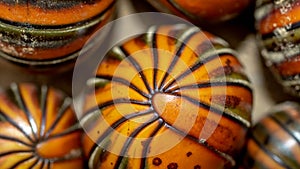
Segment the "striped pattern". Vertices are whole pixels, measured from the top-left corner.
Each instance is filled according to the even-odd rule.
[[[50,87],[44,86],[39,87],[32,84],[22,83],[24,84],[12,84],[10,89],[6,92],[2,91],[0,94],[0,168],[6,169],[11,168],[50,169],[83,168],[83,162],[80,138],[82,133],[77,121],[75,114],[70,106],[71,102],[69,98],[65,98],[64,94],[57,90]]]
[[[245,160],[245,169],[263,169],[267,168],[286,169],[296,169],[300,168],[300,108],[298,104],[294,103],[286,102],[288,103],[283,103],[273,110],[272,110],[268,116],[264,118],[254,126],[251,133],[251,137],[248,142],[247,147],[247,154]]]
[[[227,20],[231,19],[240,13],[249,6],[252,0],[229,0],[225,1],[213,0],[195,0],[191,1],[181,0],[147,0],[150,4],[159,10],[163,12],[171,13],[184,18],[192,21],[196,23],[200,23],[218,22]],[[219,10],[215,8],[218,6]]]
[[[299,78],[300,72],[300,64],[299,60],[300,54],[300,0],[273,1],[265,0],[261,0],[257,2],[257,7],[255,12],[256,24],[257,30],[260,38],[261,44],[261,53],[265,60],[267,66],[269,66],[272,71],[274,75],[287,91],[297,96],[300,96],[300,82]]]
[[[85,2],[73,1],[30,1],[24,4],[23,1],[18,1],[18,3],[14,5],[4,2],[0,2],[0,56],[11,61],[16,62],[21,64],[37,66],[42,65],[52,65],[68,61],[73,60],[77,57],[78,53],[88,39],[95,31],[99,29],[111,19],[114,12],[115,0],[106,0],[104,1]],[[66,3],[66,7],[62,6],[60,10],[50,5],[57,4]],[[41,10],[44,6],[39,3],[49,3],[48,8]],[[74,5],[67,5],[70,3]]]
[[[251,121],[252,97],[251,87],[240,63],[236,57],[236,52],[229,48],[227,43],[221,39],[210,34],[201,32],[198,28],[180,25],[151,27],[146,34],[128,41],[112,50],[98,67],[96,77],[87,82],[93,89],[96,85],[96,90],[86,94],[83,116],[80,121],[88,134],[83,137],[85,155],[89,160],[89,168],[161,168],[169,168],[176,167],[209,169],[214,168],[226,168],[235,165],[235,157],[243,146],[246,133]]]

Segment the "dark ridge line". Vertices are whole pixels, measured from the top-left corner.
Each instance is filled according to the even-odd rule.
[[[37,134],[38,130],[36,122],[32,115],[32,114],[28,109],[26,105],[23,97],[21,93],[21,90],[19,84],[18,86],[17,84],[15,89],[12,87],[11,89],[13,92],[15,96],[15,97],[20,109],[22,109],[26,115],[26,116],[31,128],[32,134],[34,136],[35,142],[36,142],[38,138]],[[35,129],[34,127],[35,125]],[[35,130],[37,131],[34,131]]]
[[[240,87],[244,88],[249,91],[252,91],[252,89],[248,86],[241,83],[235,82],[229,82],[225,81],[227,82],[208,82],[200,83],[189,85],[184,86],[175,88],[175,89],[167,91],[171,93],[171,94],[181,91],[179,90],[191,89],[195,89],[199,88],[199,89],[203,88],[219,86],[231,86]]]
[[[60,106],[59,112],[57,113],[55,121],[53,122],[47,132],[45,133],[43,138],[49,137],[49,136],[54,129],[55,129],[56,125],[60,122],[61,118],[65,115],[68,110],[70,105],[68,103],[66,98]]]
[[[122,98],[120,101],[115,102],[115,100],[105,102],[101,104],[96,105],[98,106],[93,107],[86,111],[88,113],[86,113],[80,118],[83,119],[87,116],[95,112],[95,111],[99,111],[97,110],[105,108],[111,106],[112,106],[116,104],[119,104],[128,103],[140,105],[149,106],[149,108],[151,107],[151,103],[145,102],[141,102],[139,103],[135,102],[131,102],[131,100],[125,99],[123,99],[127,102],[122,102]]]
[[[115,122],[108,128],[104,131],[94,144],[89,153],[89,157],[91,157],[92,154],[94,149],[96,149],[96,147],[100,146],[99,144],[103,142],[103,140],[107,137],[117,128],[122,124],[128,120],[132,119],[133,118],[154,113],[154,110],[150,109],[147,110],[142,112],[136,112],[132,114],[129,114],[123,117]]]
[[[280,165],[286,168],[287,169],[293,169],[291,168],[286,164],[285,165],[284,161],[282,161],[282,159],[273,153],[265,147],[264,146],[263,144],[262,146],[262,142],[261,144],[253,134],[252,137],[252,138],[256,145],[264,152],[275,162]]]
[[[207,104],[194,99],[188,96],[182,95],[180,95],[182,98],[197,106],[205,109],[210,112],[218,114],[221,116],[225,116],[226,118],[231,120],[239,124],[245,128],[247,128],[247,125],[238,119],[229,114],[228,114],[224,111],[219,110],[219,109],[214,107]]]
[[[36,156],[32,155],[28,157],[18,161],[19,162],[16,162],[13,166],[9,167],[12,168],[12,169],[17,167],[20,166],[20,165],[28,160],[35,158],[35,157]]]
[[[0,139],[12,141],[17,142],[20,144],[27,146],[31,148],[35,147],[34,146],[34,145],[29,144],[23,141],[16,138],[14,138],[9,136],[5,136],[0,134]]]
[[[4,153],[0,153],[0,157],[3,156],[10,155],[16,153],[34,153],[34,150],[12,150],[14,151],[9,151]]]
[[[273,30],[272,32],[264,34],[261,35],[262,40],[266,40],[271,38],[275,36],[276,36]],[[300,28],[300,21],[293,23],[290,28],[286,29],[285,30],[289,32],[294,31],[292,30]],[[280,27],[283,28],[285,27]]]
[[[40,101],[41,105],[40,105],[42,113],[42,115],[40,130],[39,139],[43,138],[45,131],[46,124],[47,118],[47,114],[46,116],[47,110],[47,105],[48,107],[47,100],[49,92],[49,87],[47,86],[42,86],[40,95],[41,97],[40,96]],[[45,91],[43,90],[44,88],[45,90]]]
[[[279,127],[280,125],[280,129],[281,127],[287,134],[288,132],[288,136],[289,134],[298,144],[299,146],[300,144],[300,140],[298,140],[298,138],[291,132],[293,131],[291,131],[287,128],[285,124],[282,124],[280,120],[279,120],[272,114],[271,113],[270,118],[271,120],[275,122]]]
[[[35,167],[34,166],[38,165],[38,164],[40,160],[40,159],[36,157],[36,158],[32,165],[28,167],[31,169]]]
[[[150,85],[149,87],[149,82],[148,82],[146,77],[143,72],[142,68],[136,60],[132,57],[131,56],[126,50],[123,46],[120,46],[120,49],[126,57],[134,67],[141,77],[149,93],[152,94],[154,93],[153,89],[151,89]]]
[[[50,136],[46,139],[48,140],[52,139],[56,139],[60,137],[75,133],[81,131],[81,128],[79,127],[73,127],[75,128],[70,127],[69,130],[61,132],[61,133],[53,135],[54,136]]]
[[[114,169],[119,169],[119,168],[121,164],[125,154],[128,150],[130,145],[131,145],[132,142],[134,137],[135,137],[146,127],[152,124],[160,118],[161,117],[157,117],[153,116],[155,117],[151,119],[147,122],[143,124],[136,129],[131,134],[127,139],[125,143],[115,164]]]
[[[96,78],[99,78],[114,81],[112,82],[117,82],[125,85],[142,95],[144,97],[148,99],[152,96],[151,95],[146,93],[141,90],[135,85],[131,82],[127,81],[129,80],[124,79],[121,77],[112,76],[108,75],[96,75]]]
[[[158,31],[156,27],[155,30],[153,33],[151,31],[152,38],[151,42],[152,46],[151,46],[153,58],[153,65],[154,69],[153,74],[153,86],[154,90],[158,91],[157,82],[157,78],[158,64],[159,60],[158,59],[158,55],[157,42],[156,44],[157,39],[156,34],[157,36],[157,31]]]
[[[158,119],[159,124],[151,134],[149,138],[147,140],[143,149],[141,162],[140,167],[142,169],[146,169],[146,162],[147,158],[146,157],[149,150],[149,146],[151,142],[153,139],[153,138],[157,133],[165,124],[164,120],[160,118],[161,119]]]
[[[34,143],[34,140],[28,135],[27,134],[25,131],[25,130],[22,129],[21,126],[19,126],[16,122],[9,118],[8,119],[8,115],[7,117],[1,110],[0,112],[0,116],[1,116],[14,127],[20,131],[22,133],[23,133],[26,138],[33,143]]]
[[[61,29],[70,27],[81,26],[98,18],[101,17],[113,7],[116,2],[117,1],[113,1],[111,4],[100,13],[88,19],[75,23],[60,25],[38,25],[26,23],[22,23],[18,22],[10,21],[2,19],[0,19],[0,22],[11,25],[19,27],[21,26],[26,28],[35,29],[42,29],[40,30],[49,29]],[[99,24],[101,23],[100,21]]]
[[[2,0],[1,4],[12,6],[10,5],[26,5],[27,9],[30,5],[31,6],[43,9],[44,10],[50,10],[48,11],[54,10],[58,10],[67,9],[84,4],[93,4],[100,0],[77,0],[59,1],[54,1],[57,3],[53,4],[50,4],[53,2],[45,1],[43,3],[43,1],[27,0],[18,0],[16,3],[15,0]]]
[[[202,60],[197,61],[191,68],[185,71],[178,76],[173,79],[168,85],[164,86],[164,89],[162,89],[166,92],[168,92],[168,88],[175,83],[175,82],[180,80],[184,78],[192,73],[196,70],[200,68],[207,63],[212,60],[218,57],[219,57],[230,54],[231,55],[233,54],[229,52],[220,52],[219,54],[217,50],[216,51],[217,53],[213,53],[209,56],[206,58]]]
[[[171,63],[170,64],[170,65],[167,71],[164,75],[160,85],[159,88],[160,91],[163,90],[165,83],[166,80],[169,75],[169,71],[170,72],[172,71],[174,67],[177,63],[179,59],[182,55],[182,53],[187,46],[188,41],[197,33],[198,33],[198,31],[191,32],[187,37],[186,37],[181,41],[180,42],[180,46],[178,47],[176,52]]]

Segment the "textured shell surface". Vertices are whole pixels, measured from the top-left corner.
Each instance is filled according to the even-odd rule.
[[[186,168],[217,169],[230,168],[236,165],[235,160],[244,144],[247,131],[251,124],[252,98],[252,91],[250,82],[244,72],[243,67],[236,57],[237,53],[231,49],[225,41],[207,32],[202,31],[196,27],[181,25],[167,25],[163,26],[152,26],[145,34],[131,39],[112,49],[99,65],[95,77],[89,80],[83,108],[83,115],[80,121],[86,133],[83,138],[83,147],[85,156],[88,160],[88,165],[90,169],[129,168]]]
[[[250,0],[225,0],[221,1],[217,0],[148,0],[149,3],[159,10],[165,12],[175,14],[182,17],[190,20],[196,23],[203,23],[218,22],[228,20],[238,15],[250,5],[254,1]]]
[[[38,66],[53,65],[73,60],[78,57],[78,52],[80,51],[84,44],[95,31],[99,29],[111,19],[113,18],[114,12],[115,0],[91,0],[87,1],[79,0],[70,0],[28,1],[22,0],[16,1],[0,0],[0,56],[13,62],[28,65]]]
[[[300,96],[300,77],[299,79],[300,71],[300,46],[299,42],[300,36],[300,0],[272,0],[274,1],[266,0],[258,0],[256,6],[255,14],[256,24],[257,31],[261,49],[261,54],[265,60],[266,64],[270,69],[279,82],[284,88],[288,92],[296,96]]]
[[[81,139],[82,131],[75,114],[71,106],[71,99],[58,90],[48,86],[39,86],[29,83],[23,83],[19,84],[12,84],[10,89],[0,92],[0,169],[14,168],[47,169],[83,168],[83,163],[81,143]]]
[[[300,108],[298,103],[289,102],[285,102],[276,106],[270,111],[268,115],[255,124],[251,131],[251,135],[247,143],[247,151],[244,161],[244,169],[265,169],[269,168],[284,169],[296,169],[300,168]]]

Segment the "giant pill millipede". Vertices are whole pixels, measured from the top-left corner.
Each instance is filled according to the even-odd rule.
[[[17,168],[44,169],[68,169],[73,168],[79,169],[83,168],[83,162],[81,144],[81,138],[82,132],[75,114],[70,105],[72,101],[68,98],[60,91],[51,87],[45,86],[37,86],[26,82],[21,84],[12,84],[9,90],[0,92],[0,169]]]
[[[99,65],[96,76],[88,81],[91,90],[95,87],[95,92],[91,91],[86,94],[81,123],[86,132],[83,138],[84,154],[87,159],[89,168],[93,169],[122,168],[166,168],[170,169],[181,168],[209,169],[216,168],[231,168],[236,165],[236,158],[244,144],[247,131],[251,124],[252,98],[252,89],[247,77],[244,73],[242,66],[236,57],[237,53],[228,47],[225,41],[206,32],[201,32],[199,28],[182,25],[168,25],[164,26],[151,27],[145,34],[127,41],[120,46],[114,47]]]
[[[256,20],[256,25],[260,41],[261,41],[261,53],[265,60],[266,64],[271,70],[275,76],[287,91],[297,96],[300,96],[300,52],[299,48],[300,48],[299,42],[300,36],[300,0],[285,0],[281,1],[273,0],[274,1],[266,0],[258,0],[256,6],[255,16]]]
[[[71,0],[67,1],[63,0],[35,1],[26,1],[24,0],[14,1],[0,0],[0,56],[16,63],[35,66],[38,65],[51,65],[68,61],[74,59],[84,44],[93,33],[109,21],[113,13],[115,1],[113,0]]]
[[[290,102],[286,102],[276,106],[269,114],[255,125],[251,131],[251,136],[247,143],[247,147],[246,156],[244,160],[244,165],[245,169],[264,169],[268,168],[273,169],[300,169],[300,108],[298,104]]]

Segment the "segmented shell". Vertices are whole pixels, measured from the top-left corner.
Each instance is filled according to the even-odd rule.
[[[120,46],[113,48],[100,64],[98,68],[96,77],[88,81],[89,86],[96,87],[95,92],[91,92],[86,95],[83,115],[81,122],[87,134],[83,137],[85,155],[91,169],[126,168],[198,168],[204,169],[221,168],[229,168],[235,165],[235,158],[244,144],[246,132],[250,126],[252,103],[252,91],[248,80],[243,71],[242,66],[236,57],[236,52],[229,48],[225,41],[206,32],[201,32],[198,28],[181,25],[171,25],[150,28],[147,33],[136,38],[129,40]]]
[[[255,125],[251,131],[251,136],[247,144],[247,154],[245,158],[245,169],[249,169],[253,168],[258,169],[274,168],[279,169],[300,169],[300,108],[298,104],[289,102],[286,102],[279,105],[272,110],[268,116],[264,118]]]
[[[14,168],[49,169],[83,168],[83,160],[80,140],[82,132],[78,124],[78,120],[70,106],[71,100],[65,97],[63,93],[51,87],[45,86],[38,87],[32,84],[22,83],[24,84],[12,84],[10,90],[0,92],[0,169]]]
[[[149,3],[159,10],[165,12],[175,14],[184,18],[186,18],[195,22],[211,22],[222,21],[230,19],[242,12],[246,8],[254,1],[250,0],[228,0],[224,1],[214,0],[148,0]]]
[[[114,9],[115,0],[68,0],[28,1],[22,0],[16,1],[0,0],[0,55],[8,60],[22,64],[38,66],[52,65],[72,60],[79,54],[77,54],[91,35],[111,19]]]
[[[297,96],[300,96],[300,50],[299,40],[300,38],[300,0],[281,0],[283,1],[275,0],[258,0],[257,3],[256,12],[255,10],[256,25],[261,43],[261,53],[265,60],[267,65],[272,71],[274,75],[287,91]]]

